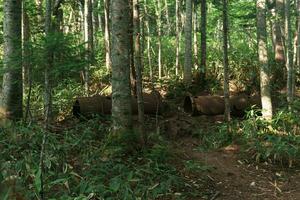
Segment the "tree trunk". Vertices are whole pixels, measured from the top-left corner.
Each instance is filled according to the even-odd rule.
[[[194,51],[194,66],[195,70],[198,70],[199,66],[198,61],[198,39],[197,32],[198,34],[197,21],[198,23],[197,14],[197,7],[196,3],[192,4],[194,5],[194,9],[193,22],[193,29],[194,39],[193,43]]]
[[[258,48],[258,53],[260,68],[260,90],[261,94],[262,112],[262,116],[267,120],[273,119],[272,118],[272,103],[271,99],[270,82],[270,71],[268,63],[267,41],[267,37],[266,16],[266,0],[257,0],[257,26]]]
[[[134,42],[134,64],[136,72],[136,87],[137,95],[138,115],[139,125],[140,129],[140,133],[143,134],[144,130],[144,105],[143,94],[142,73],[141,53],[140,40],[140,25],[139,16],[140,18],[139,9],[139,1],[137,0],[133,0],[133,14]],[[145,137],[143,137],[144,141]]]
[[[296,51],[296,62],[297,70],[299,70],[300,64],[300,0],[297,0],[297,5],[296,10],[297,20],[296,31],[297,39],[296,48],[297,46]],[[294,73],[296,73],[296,68],[295,71]]]
[[[206,72],[206,53],[207,49],[206,40],[206,33],[207,19],[207,15],[206,0],[202,0],[201,3],[201,55],[200,72],[200,83],[204,84],[203,83],[205,82]]]
[[[184,73],[184,81],[187,86],[191,84],[192,78],[192,36],[192,0],[187,0],[186,3],[186,11],[185,30],[185,54]]]
[[[28,85],[28,76],[30,65],[30,24],[28,15],[25,8],[25,4],[23,1],[22,16],[22,40],[23,58],[22,63],[23,87],[23,94],[25,94],[25,90]]]
[[[18,120],[22,118],[22,63],[22,49],[21,26],[22,4],[21,0],[10,1],[12,0],[4,0],[4,22],[3,26],[4,48],[3,64],[4,69],[3,82],[2,92],[0,102],[0,118],[5,120],[9,119],[14,120]]]
[[[278,65],[282,67],[282,70],[284,67],[285,59],[284,55],[284,51],[283,32],[283,24],[284,14],[283,10],[284,6],[283,0],[276,0],[276,18],[275,31],[276,37],[275,35],[276,40],[275,55],[275,60],[278,64]]]
[[[111,58],[110,41],[110,36],[109,19],[109,14],[110,0],[104,0],[104,7],[105,29],[104,37],[105,43],[105,53],[106,57],[105,58],[106,62],[106,67],[107,71],[110,71],[111,67]]]
[[[180,56],[180,36],[181,32],[180,25],[180,0],[176,0],[176,59],[175,64],[176,76],[180,75],[179,74],[180,62],[179,64]]]
[[[169,0],[164,0],[165,6],[166,17],[167,25],[167,35],[169,35],[171,31],[171,26],[169,14],[168,1]]]
[[[84,74],[85,91],[88,96],[89,91],[90,73],[90,66],[92,65],[93,61],[94,50],[93,33],[93,29],[92,10],[92,4],[91,0],[85,0],[84,5],[84,37],[86,52],[87,52],[86,59],[87,63],[85,67]]]
[[[27,92],[26,106],[24,119],[26,122],[30,113],[30,106],[31,88],[32,84],[31,73],[32,72],[31,67],[31,59],[30,40],[31,35],[30,32],[30,24],[28,15],[26,11],[25,4],[25,2],[23,2],[22,15],[22,50],[23,48],[22,54],[23,54],[22,58],[22,62],[23,88],[23,96],[26,92],[27,87],[29,91]]]
[[[292,82],[293,77],[293,73],[292,58],[293,58],[292,53],[292,42],[291,25],[290,6],[290,0],[285,0],[285,34],[286,42],[285,40],[286,46],[286,60],[287,78],[287,99],[289,107],[290,110],[293,99],[293,80]]]
[[[229,93],[229,71],[228,52],[228,15],[227,0],[223,0],[223,49],[224,57],[223,61],[224,69],[224,92],[225,104],[225,108],[224,117],[226,122],[229,122],[230,120],[230,112]]]
[[[161,28],[162,24],[161,20],[162,16],[160,15],[162,15],[161,10],[161,0],[157,0],[156,14],[157,16],[157,27],[158,39],[157,37],[158,41],[158,67],[159,79],[163,78],[162,77],[162,44],[161,40],[162,32]]]
[[[94,32],[96,33],[98,32],[100,28],[99,15],[99,0],[93,0],[92,4],[93,6],[93,18],[94,28]]]
[[[44,85],[45,89],[44,94],[44,117],[45,129],[49,129],[49,125],[51,121],[52,115],[52,88],[50,78],[50,73],[53,66],[53,53],[51,48],[47,47],[46,46],[45,60],[46,60],[45,64],[44,79]],[[45,25],[45,30],[46,38],[49,40],[51,38],[52,32],[52,0],[46,0],[46,4]]]
[[[112,43],[111,49],[112,57],[112,110],[113,128],[115,133],[123,132],[127,131],[131,128],[132,124],[131,113],[131,101],[130,78],[130,59],[129,55],[130,47],[130,30],[129,23],[130,25],[129,6],[129,0],[112,0],[112,31],[111,29],[112,36]]]
[[[148,64],[150,72],[149,73],[150,79],[152,82],[153,78],[153,71],[152,66],[151,49],[151,36],[149,19],[147,5],[147,0],[144,0],[144,5],[145,19],[145,23],[147,31],[147,52]]]

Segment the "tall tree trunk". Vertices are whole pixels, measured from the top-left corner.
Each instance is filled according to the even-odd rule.
[[[22,63],[22,49],[21,26],[22,4],[21,0],[10,1],[12,0],[4,0],[4,22],[3,26],[4,48],[4,55],[3,59],[4,63],[4,70],[2,92],[0,102],[0,119],[5,119],[17,120],[22,118]]]
[[[23,58],[22,62],[23,86],[23,94],[25,94],[25,90],[28,85],[28,76],[30,65],[30,24],[28,15],[25,8],[25,4],[23,1],[22,16],[22,42]]]
[[[93,6],[93,18],[94,28],[94,32],[96,33],[98,32],[100,28],[99,15],[99,0],[93,0],[92,4]]]
[[[267,40],[266,14],[266,0],[257,0],[257,26],[258,48],[258,54],[260,66],[260,83],[262,110],[262,114],[265,119],[270,120],[272,117],[272,103],[271,99],[270,82],[270,70],[268,64]]]
[[[150,70],[149,75],[152,82],[153,79],[153,71],[152,66],[151,49],[151,36],[149,19],[149,15],[147,5],[148,7],[147,3],[147,0],[144,0],[144,6],[145,18],[145,22],[147,33],[147,54],[149,70]]]
[[[169,35],[171,31],[171,26],[169,14],[168,1],[169,0],[164,0],[165,8],[166,15],[167,27],[167,35]]]
[[[44,117],[45,129],[49,129],[49,125],[51,121],[52,115],[52,89],[50,77],[51,70],[53,66],[53,52],[51,48],[47,47],[46,46],[45,60],[46,60],[45,64],[44,75],[44,85],[45,89],[44,94]],[[46,0],[46,4],[45,25],[45,30],[46,38],[49,40],[51,38],[52,32],[52,0]]]
[[[296,48],[297,46],[296,53],[296,62],[297,70],[299,70],[300,64],[300,0],[296,0],[297,4],[296,3],[296,8],[297,21],[296,30],[297,39]],[[296,69],[295,72],[296,74]]]
[[[109,19],[109,14],[110,0],[104,0],[104,7],[105,29],[104,27],[105,31],[104,35],[105,42],[105,46],[106,52],[105,50],[106,60],[106,68],[108,72],[111,68],[111,58],[110,41],[110,36]]]
[[[194,9],[193,22],[193,33],[194,39],[193,43],[194,51],[194,66],[195,70],[198,70],[199,66],[198,59],[198,37],[197,32],[198,34],[197,21],[198,23],[197,14],[197,7],[196,3],[192,4],[194,5]]]
[[[284,9],[284,5],[283,1],[285,0],[276,0],[276,10],[275,8],[276,14],[275,31],[276,37],[275,35],[276,40],[275,55],[275,60],[279,66],[283,69],[284,69],[285,58],[284,55],[284,47],[283,34],[283,29]]]
[[[159,79],[163,78],[162,77],[162,40],[161,42],[162,32],[161,28],[162,24],[162,17],[161,4],[161,0],[157,0],[156,14],[157,16],[157,30],[158,38],[157,36],[158,42],[158,67]]]
[[[186,3],[186,11],[185,30],[185,54],[184,73],[184,81],[186,85],[190,85],[192,80],[192,38],[192,0],[187,0]]]
[[[93,29],[92,10],[92,4],[91,0],[85,0],[84,5],[84,33],[85,47],[87,52],[86,59],[87,63],[85,67],[84,74],[85,74],[84,78],[85,86],[85,91],[88,96],[89,91],[90,73],[90,66],[92,65],[93,61],[94,50],[93,33]]]
[[[180,24],[180,0],[176,0],[176,59],[175,64],[176,76],[180,75],[179,74],[180,62],[179,64],[180,56],[180,37],[181,33]]]
[[[30,112],[30,108],[31,88],[32,84],[31,73],[32,72],[31,67],[31,59],[30,40],[31,35],[30,32],[30,24],[28,15],[26,11],[25,4],[24,0],[23,2],[22,13],[22,50],[23,48],[22,54],[23,54],[22,58],[22,62],[23,88],[23,96],[26,92],[27,87],[29,91],[28,91],[27,95],[26,104],[25,117],[24,118],[26,122]]]
[[[207,17],[207,11],[206,0],[201,0],[201,55],[200,72],[200,82],[202,85],[205,81],[206,73],[206,53],[207,49],[206,38]]]
[[[285,0],[285,34],[286,42],[285,40],[286,46],[286,60],[287,78],[287,99],[289,107],[289,109],[293,100],[293,83],[292,78],[293,80],[293,74],[292,57],[293,59],[292,52],[292,38],[291,25],[290,6],[290,0]]]
[[[140,133],[143,134],[144,130],[144,102],[142,92],[143,94],[142,75],[142,66],[141,59],[140,30],[140,23],[139,18],[140,20],[139,7],[139,0],[133,0],[133,14],[134,42],[134,64],[136,72],[136,83],[138,111],[138,117],[140,129]],[[145,137],[143,137],[144,141]]]
[[[225,108],[224,117],[226,122],[229,122],[230,120],[230,112],[229,93],[229,71],[228,52],[228,7],[228,2],[227,0],[223,0],[223,50],[224,56],[223,60],[224,70],[224,92],[225,104]]]
[[[130,77],[130,59],[129,55],[130,47],[130,30],[129,23],[130,25],[129,6],[129,0],[112,0],[112,31],[111,29],[112,36],[112,43],[111,49],[112,57],[112,115],[114,132],[116,133],[128,131],[132,127],[131,108],[131,100]]]

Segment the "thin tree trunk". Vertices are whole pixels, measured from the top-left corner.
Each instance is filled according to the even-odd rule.
[[[139,122],[140,132],[142,135],[144,132],[144,102],[142,92],[143,94],[142,74],[141,52],[140,41],[140,25],[139,16],[140,18],[139,9],[139,0],[133,0],[133,17],[134,37],[134,44],[135,42],[134,49],[134,64],[136,72],[136,83],[138,111],[138,118]],[[143,142],[145,138],[143,135]]]
[[[299,40],[300,40],[300,20],[300,2],[299,0],[295,0],[296,6],[295,5],[296,17],[296,28],[295,32],[294,49],[294,63],[293,67],[294,71],[292,81],[293,81],[292,86],[293,92],[291,93],[295,94],[295,87],[296,75],[299,69],[300,63],[300,44]]]
[[[200,72],[200,82],[202,85],[205,81],[206,75],[206,53],[207,49],[206,38],[207,17],[207,11],[206,0],[202,0],[201,3],[201,55]]]
[[[26,87],[28,86],[28,76],[30,65],[30,28],[29,19],[28,15],[24,6],[25,6],[23,1],[22,16],[22,40],[23,58],[22,62],[23,78],[23,93],[24,95],[26,91]]]
[[[110,0],[104,0],[104,7],[105,29],[104,27],[105,31],[104,35],[105,41],[105,46],[106,52],[105,50],[106,60],[106,68],[108,72],[111,68],[111,61],[110,38],[109,18],[109,14]]]
[[[180,63],[179,64],[180,56],[180,31],[181,33],[180,26],[180,0],[176,0],[176,59],[175,64],[176,76],[178,76],[179,75]]]
[[[100,28],[99,15],[99,0],[93,0],[92,4],[93,6],[93,18],[94,28],[94,32],[96,33],[98,32]]]
[[[257,0],[257,26],[258,48],[258,54],[260,66],[260,90],[261,94],[262,112],[262,116],[267,120],[273,119],[272,118],[272,103],[271,99],[270,82],[270,70],[268,64],[267,40],[266,14],[266,0]]]
[[[147,0],[145,0],[144,3],[145,20],[146,27],[147,31],[147,52],[148,64],[150,72],[149,73],[151,81],[153,80],[153,71],[152,66],[151,49],[151,36],[149,20],[147,5]]]
[[[284,67],[285,60],[284,55],[284,46],[282,30],[283,30],[283,24],[284,14],[283,10],[284,6],[283,0],[276,0],[276,10],[275,8],[276,14],[275,29],[276,29],[275,33],[276,35],[276,39],[275,56],[275,60],[283,69]]]
[[[184,81],[187,86],[191,84],[192,78],[192,36],[192,0],[187,0],[186,3],[186,11],[185,30],[185,55],[184,74]]]
[[[112,37],[112,43],[111,49],[112,57],[112,111],[113,129],[116,134],[121,133],[128,131],[132,127],[131,108],[131,100],[130,77],[130,35],[130,30],[129,23],[130,25],[129,6],[129,0],[112,0],[112,10],[112,31],[111,29]]]
[[[84,76],[85,90],[87,96],[89,92],[90,76],[90,66],[92,65],[93,61],[94,48],[93,43],[94,45],[93,38],[93,29],[92,10],[92,5],[91,0],[85,0],[84,5],[84,35],[85,47],[87,52],[86,59],[87,63],[85,67],[84,74]]]
[[[169,35],[171,31],[171,26],[169,14],[168,1],[169,0],[164,0],[165,6],[166,17],[167,25],[167,35]]]
[[[46,52],[45,56],[46,62],[45,61],[44,82],[45,87],[44,96],[44,117],[45,129],[49,129],[50,121],[51,123],[52,113],[52,88],[50,78],[50,73],[53,66],[53,53],[51,49],[52,48],[46,47]],[[47,39],[51,38],[52,30],[52,0],[46,0],[46,5],[45,26],[45,32]]]
[[[161,0],[157,0],[156,14],[157,16],[157,27],[158,39],[157,37],[158,41],[158,67],[159,79],[163,78],[162,77],[162,44],[161,40],[162,32],[161,28],[162,24],[161,20],[162,16],[160,15],[162,15],[161,10]]]
[[[20,0],[13,1],[9,0],[4,0],[4,19],[3,28],[4,50],[3,63],[4,71],[2,87],[2,92],[0,100],[0,118],[5,120],[9,119],[13,120],[17,120],[21,119],[23,114],[22,111],[22,63],[22,40],[21,31],[22,9],[22,1]]]
[[[285,0],[285,25],[286,51],[286,60],[287,78],[287,99],[289,107],[289,109],[291,109],[291,105],[293,101],[293,80],[292,82],[293,77],[293,73],[292,58],[293,58],[292,53],[292,41],[291,26],[290,7],[290,0]]]
[[[223,61],[224,69],[224,92],[225,104],[225,108],[224,117],[226,122],[229,122],[230,120],[230,112],[229,93],[229,71],[228,52],[228,15],[227,0],[223,0],[223,49],[224,57]]]
[[[193,43],[194,51],[194,66],[195,70],[198,70],[199,66],[198,59],[198,39],[197,32],[198,34],[197,21],[198,23],[197,14],[197,7],[196,3],[192,4],[194,5],[194,9],[193,22],[193,29],[194,39]]]
[[[23,71],[23,96],[26,92],[27,87],[29,89],[28,90],[26,102],[25,116],[25,120],[26,122],[30,113],[30,108],[31,88],[32,84],[31,75],[31,61],[30,38],[31,37],[30,32],[30,27],[29,18],[25,8],[25,2],[23,2],[22,15],[22,39],[23,45],[22,43],[23,53],[22,67]]]

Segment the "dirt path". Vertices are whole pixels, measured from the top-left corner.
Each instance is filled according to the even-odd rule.
[[[277,167],[269,164],[257,164],[247,161],[248,159],[241,156],[238,146],[233,146],[216,151],[208,152],[200,152],[195,149],[196,145],[194,139],[185,139],[181,144],[187,159],[198,161],[207,165],[211,169],[200,176],[206,176],[214,182],[214,186],[215,194],[208,199],[236,200],[252,200],[259,199],[257,200],[265,199],[300,200],[300,171]]]

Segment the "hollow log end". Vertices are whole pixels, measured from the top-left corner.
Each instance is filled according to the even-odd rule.
[[[186,96],[184,100],[184,106],[183,104],[184,112],[185,112],[191,115],[197,115],[197,110],[195,108],[194,101],[192,96]]]

